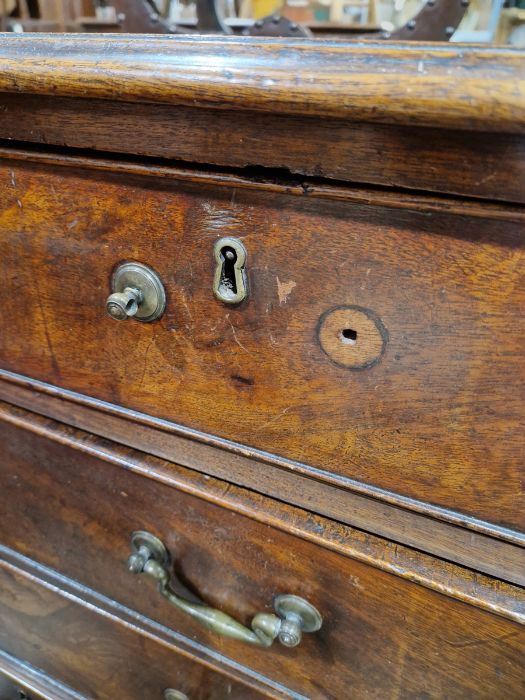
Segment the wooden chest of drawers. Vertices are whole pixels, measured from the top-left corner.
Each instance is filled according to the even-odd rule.
[[[525,56],[518,50],[246,40],[23,36],[0,38],[0,193],[0,390],[1,498],[0,671],[36,697],[165,700],[204,698],[521,698],[525,693],[525,552],[523,470],[525,304],[523,235],[525,179]]]

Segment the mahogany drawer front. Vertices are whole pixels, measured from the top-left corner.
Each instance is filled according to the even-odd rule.
[[[0,629],[0,649],[16,656],[46,672],[52,677],[67,684],[86,698],[97,700],[164,700],[164,691],[169,688],[184,693],[190,700],[235,698],[256,700],[267,696],[175,651],[117,621],[97,613],[85,606],[43,585],[39,581],[5,565],[0,561],[0,610],[2,622]]]
[[[0,170],[0,259],[2,319],[0,338],[0,366],[4,369],[321,468],[327,471],[520,530],[525,512],[521,498],[523,394],[519,391],[524,343],[523,225],[488,205],[457,203],[449,210],[443,201],[431,211],[414,199],[391,198],[389,206],[313,195],[288,195],[283,187],[274,191],[190,183],[183,180],[3,160]],[[166,288],[167,304],[163,317],[154,323],[115,322],[104,311],[114,266],[125,260],[144,262],[157,272]],[[214,243],[225,235],[242,240],[247,252],[248,300],[232,307],[213,298]]]
[[[368,46],[352,43],[325,44],[265,39],[239,43],[218,39],[202,41],[182,36],[125,42],[122,37],[106,37],[101,47],[97,36],[90,39],[60,36],[46,38],[9,37],[2,45],[0,80],[3,110],[0,116],[0,135],[3,140],[166,158],[175,161],[236,167],[263,166],[272,180],[284,167],[290,173],[409,189],[438,191],[499,200],[524,202],[525,190],[523,127],[523,50],[506,47],[439,47],[373,43]],[[80,77],[63,58],[78,55],[84,69]]]
[[[525,689],[525,675],[522,662],[525,649],[525,630],[518,625],[326,549],[282,531],[96,457],[1,422],[0,441],[5,447],[0,479],[4,489],[1,518],[4,544],[127,606],[295,691],[312,698],[341,698],[350,686],[358,697],[473,697],[519,697]],[[167,545],[179,578],[204,601],[248,625],[256,612],[271,612],[273,596],[287,592],[299,596],[314,604],[324,618],[321,631],[305,635],[297,648],[288,649],[276,643],[265,650],[212,634],[162,598],[146,575],[134,576],[125,568],[130,549],[130,534],[135,530],[147,530],[158,537]]]

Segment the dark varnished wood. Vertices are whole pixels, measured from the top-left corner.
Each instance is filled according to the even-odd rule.
[[[80,98],[66,98],[3,92],[0,97],[0,138],[37,144],[40,148],[48,144],[116,153],[160,157],[188,162],[248,169],[263,167],[279,171],[265,174],[267,178],[274,179],[287,173],[408,189],[436,191],[504,201],[525,202],[525,141],[520,134],[467,132],[458,130],[346,121],[341,119],[319,119],[315,117],[258,113],[155,104],[132,104]]]
[[[522,589],[479,574],[474,575],[468,570],[389,541],[268,498],[209,476],[125,447],[78,430],[71,430],[68,426],[8,404],[0,403],[0,417],[3,422],[50,441],[125,469],[222,507],[339,553],[463,601],[520,622],[525,622],[522,600]],[[502,552],[498,552],[498,563],[502,569]],[[6,437],[11,433],[6,424],[3,428]]]
[[[174,163],[156,159],[118,159],[105,153],[88,155],[74,150],[66,152],[44,147],[36,150],[26,143],[24,148],[5,143],[0,146],[0,157],[8,161],[25,161],[52,166],[66,166],[105,173],[177,181],[205,187],[215,186],[279,194],[284,193],[302,198],[308,195],[320,200],[324,199],[349,203],[381,206],[389,208],[420,212],[427,215],[438,213],[521,223],[525,223],[525,210],[520,204],[505,202],[480,201],[455,197],[443,197],[430,193],[404,192],[401,197],[397,191],[334,182],[319,178],[298,179],[287,173],[255,168],[242,170],[201,169],[191,164]]]
[[[351,490],[343,490],[334,484],[324,483],[315,478],[315,471],[306,465],[292,462],[211,436],[189,430],[49,385],[0,370],[0,398],[44,415],[175,462],[207,475],[215,475],[230,482],[242,484],[255,490],[385,537],[521,585],[525,584],[524,536],[520,533],[450,511],[351,481]],[[35,418],[27,421],[18,409],[5,407],[2,414],[4,420],[25,427],[79,449],[79,443],[60,436],[37,423]],[[428,576],[423,576],[424,585],[435,586],[434,571],[430,571]],[[375,564],[384,563],[383,540]],[[397,575],[406,574],[406,568],[393,562]],[[107,452],[96,445],[95,454],[105,459]],[[83,448],[92,451],[81,441]]]
[[[4,35],[0,40],[0,138],[183,160],[187,162],[235,167],[261,166],[298,174],[394,187],[444,192],[509,201],[524,201],[525,181],[523,126],[524,61],[521,49],[444,46],[419,44],[353,43],[276,39],[196,37],[134,38],[104,36],[38,37]]]
[[[93,700],[114,700],[118,698],[129,700],[163,700],[163,690],[171,687],[199,700],[221,700],[232,697],[241,700],[268,698],[291,698],[287,691],[261,690],[240,683],[220,669],[201,662],[192,654],[181,652],[160,633],[155,634],[141,625],[140,617],[130,622],[123,619],[126,613],[81,587],[63,580],[40,580],[42,570],[28,562],[21,568],[16,556],[4,551],[0,563],[0,610],[2,621],[0,632],[0,646],[9,654],[23,659]],[[56,694],[52,698],[56,700],[61,696]]]
[[[230,681],[242,686],[248,697],[252,696],[250,691],[255,691],[256,698],[262,696],[282,700],[304,700],[304,698],[274,681],[259,674],[254,670],[235,662],[166,626],[116,602],[76,581],[66,577],[55,570],[38,563],[0,544],[0,559],[4,568],[18,572],[52,591],[59,591],[60,595],[90,609],[100,615],[131,631],[135,636],[148,638],[160,644],[174,654],[176,662],[189,660],[189,669],[197,663],[203,673],[210,672],[216,682],[198,689],[202,692],[219,689],[227,690]],[[57,692],[50,700],[62,700]],[[216,678],[217,674],[226,680],[226,685]],[[58,646],[64,641],[60,635],[57,640]]]
[[[310,697],[344,698],[345,689],[352,686],[358,696],[393,697],[425,693],[432,697],[467,697],[474,692],[479,675],[486,679],[486,697],[518,697],[518,688],[525,680],[518,663],[525,641],[523,628],[401,578],[402,569],[412,567],[412,576],[428,567],[428,579],[453,582],[464,592],[455,595],[471,602],[474,594],[492,600],[496,613],[507,596],[523,618],[523,590],[494,582],[435,560],[426,562],[402,549],[398,552],[382,543],[301,512],[272,503],[215,480],[192,476],[187,471],[12,409],[11,414],[27,421],[24,430],[0,423],[0,438],[7,447],[2,466],[5,497],[1,521],[5,530],[4,542],[26,556],[37,556],[42,563],[163,624]],[[150,581],[132,576],[125,568],[131,530],[145,528],[163,539],[176,562],[175,571],[200,597],[246,623],[256,611],[268,609],[273,596],[286,590],[311,600],[323,614],[324,624],[319,634],[307,635],[299,647],[291,651],[279,646],[263,651],[214,636],[171,607],[156,592]],[[502,681],[496,671],[504,662],[510,669]],[[380,557],[390,562],[390,572],[377,568]],[[36,436],[27,432],[30,423],[46,432]],[[333,552],[323,546],[323,540],[333,541]],[[464,664],[472,668],[470,677],[463,676]],[[421,655],[421,638],[425,638],[425,653]],[[405,660],[398,666],[400,649]],[[482,657],[476,648],[485,646]]]
[[[160,699],[168,684],[198,698],[521,698],[525,694],[524,651],[524,545],[522,444],[524,323],[523,236],[525,183],[525,66],[523,50],[497,48],[208,38],[2,36],[0,40],[0,399],[0,486],[0,671],[20,680],[41,680],[37,690],[52,700],[68,696],[67,686],[90,698]],[[178,577],[204,600],[246,623],[280,592],[296,593],[313,602],[324,616],[323,628],[293,649],[260,650],[216,637],[167,604],[147,578],[126,572],[130,533],[147,528],[167,543]],[[166,284],[168,306],[160,324],[114,323],[103,312],[111,271],[123,259],[152,265]],[[248,251],[249,301],[227,308],[212,296],[214,240],[231,235],[241,238]]]
[[[425,215],[414,210],[288,194],[285,188],[270,192],[154,180],[16,162],[3,165],[1,182],[4,210],[0,224],[4,278],[2,306],[10,322],[0,339],[2,367],[108,401],[312,464],[348,489],[350,478],[514,529],[522,528],[520,423],[523,399],[518,380],[523,339],[522,227],[503,216],[483,219],[483,208],[464,216],[444,210]],[[383,355],[373,368],[356,373],[332,363],[318,345],[315,329],[326,310],[346,304],[363,306],[378,316],[389,334]],[[117,324],[104,315],[112,267],[122,259],[137,259],[154,266],[167,286],[168,308],[159,324]],[[248,249],[251,296],[247,303],[231,310],[213,299],[211,288],[213,275],[212,244],[220,235],[239,235]]]
[[[477,47],[422,44],[356,43],[228,37],[143,37],[139,43],[135,37],[41,35],[37,37],[3,34],[0,45],[0,91],[113,99],[128,102],[151,102],[300,115],[347,118],[351,120],[458,128],[472,130],[523,133],[525,126],[523,107],[525,84],[523,53],[521,49],[489,47],[482,51]]]

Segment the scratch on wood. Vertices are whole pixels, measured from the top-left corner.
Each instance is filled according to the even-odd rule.
[[[485,639],[477,640],[469,640],[458,642],[451,642],[447,640],[444,640],[446,644],[452,647],[457,648],[464,648],[476,646],[481,646],[489,644],[496,642],[500,642],[517,635],[518,633],[517,631],[513,631],[497,637]]]
[[[138,386],[142,386],[145,377],[147,366],[147,364],[148,354],[154,342],[154,337],[152,337],[148,345],[144,354],[144,361],[143,365],[141,378]]]
[[[50,361],[54,372],[57,379],[61,379],[61,374],[58,363],[57,363],[48,329],[46,316],[42,302],[42,297],[36,277],[35,276],[34,282],[37,294],[38,304],[43,325],[44,333],[50,356]]]
[[[296,281],[281,282],[277,275],[276,279],[279,302],[280,305],[286,303],[289,296],[293,290],[297,285]]]
[[[261,425],[258,429],[259,431],[267,427],[277,421],[290,410],[291,410],[292,406],[289,406],[282,411],[271,419],[265,423]]]
[[[476,181],[476,186],[479,186],[488,182],[496,177],[498,173],[493,173],[491,174],[486,176],[477,182]]]
[[[370,275],[371,269],[372,268],[368,268],[366,272],[366,277],[363,283],[360,288],[361,290],[365,290],[369,275]]]
[[[194,319],[188,304],[186,300],[186,297],[184,293],[182,295],[182,301],[183,305],[185,308],[189,317],[191,323],[194,324]]]
[[[234,327],[232,323],[229,318],[229,314],[227,314],[226,317],[227,320],[230,325],[232,332],[233,337],[236,343],[248,354],[253,356],[253,354],[242,344],[238,338]]]
[[[232,484],[228,483],[226,483],[222,492],[222,497],[225,497],[230,490],[232,486]]]
[[[363,587],[358,576],[356,576],[350,575],[349,577],[350,583],[353,587],[359,590],[363,590]]]

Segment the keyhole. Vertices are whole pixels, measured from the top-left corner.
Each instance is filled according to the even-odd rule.
[[[237,255],[233,248],[229,247],[224,247],[221,251],[221,256],[223,260],[223,269],[221,279],[221,285],[232,291],[233,295],[237,293],[237,285],[235,271],[235,264],[237,260]]]
[[[218,300],[228,304],[239,304],[247,297],[247,280],[245,267],[247,257],[247,253],[242,242],[235,238],[225,237],[215,242],[214,249],[215,269],[213,285],[213,291]]]

